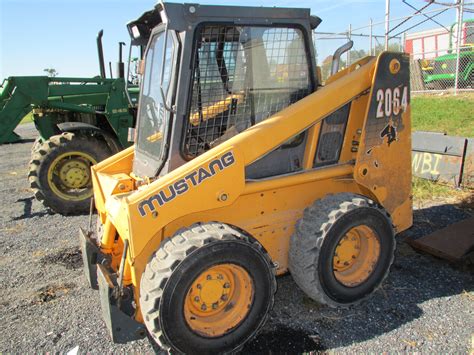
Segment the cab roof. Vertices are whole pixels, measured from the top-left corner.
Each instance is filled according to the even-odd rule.
[[[144,13],[137,19],[129,22],[127,25],[130,35],[134,44],[142,45],[146,45],[150,36],[152,30],[161,23],[166,22],[170,28],[180,31],[188,30],[190,24],[194,26],[196,23],[204,20],[209,21],[224,22],[238,24],[270,25],[274,23],[292,23],[309,24],[310,28],[314,29],[321,23],[321,19],[315,16],[311,16],[310,9],[304,8],[292,8],[237,6],[207,5],[202,5],[195,3],[166,3],[158,3],[153,9]]]

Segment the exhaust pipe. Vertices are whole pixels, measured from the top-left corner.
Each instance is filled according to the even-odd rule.
[[[119,59],[117,65],[117,71],[116,73],[118,78],[124,78],[125,76],[125,68],[124,63],[122,57],[122,47],[126,45],[124,42],[119,42]]]
[[[102,44],[103,30],[100,30],[97,37],[97,43],[98,55],[100,70],[100,74],[101,78],[105,79],[106,77],[105,65],[104,61],[103,46]]]
[[[351,40],[337,49],[333,55],[331,70],[331,75],[332,75],[336,74],[339,70],[340,62],[340,58],[343,54],[351,49],[352,49],[354,42]]]

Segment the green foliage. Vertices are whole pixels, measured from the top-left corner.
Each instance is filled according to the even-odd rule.
[[[325,81],[330,75],[332,60],[332,56],[327,56],[319,65],[321,66],[321,70],[323,81]],[[350,51],[350,64],[351,64],[369,55],[369,51],[362,49],[356,50],[358,49],[354,49]],[[389,44],[389,51],[399,52],[400,49],[398,44]],[[347,58],[345,54],[341,58],[340,65],[340,69],[345,68],[347,64],[346,59]],[[375,54],[377,55],[384,51],[384,45],[377,45],[375,48]]]
[[[413,177],[412,184],[412,191],[413,197],[415,202],[419,201],[428,200],[451,197],[453,192],[453,188],[443,185],[424,179],[416,177]]]
[[[412,110],[412,131],[416,130],[445,132],[449,135],[460,136],[474,137],[474,94],[465,94],[467,95],[441,97],[437,96],[417,96],[412,98],[411,106]]]
[[[29,113],[25,116],[23,118],[20,122],[20,124],[29,123],[33,122],[33,113],[31,112]]]
[[[43,71],[47,73],[48,77],[54,77],[58,76],[59,73],[55,70],[57,69],[51,68],[47,68],[43,70]]]

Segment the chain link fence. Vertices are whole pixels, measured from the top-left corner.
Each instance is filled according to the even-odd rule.
[[[389,51],[404,51],[410,55],[411,65],[411,89],[413,93],[441,93],[474,92],[474,16],[472,10],[468,7],[464,8],[463,16],[460,16],[459,6],[442,6],[412,15],[390,21],[390,31],[386,34],[386,23],[382,21],[377,22],[369,20],[366,25],[355,27],[350,24],[345,31],[334,33],[315,31],[314,36],[317,59],[317,63],[321,68],[322,78],[324,82],[331,74],[332,55],[336,49],[351,40],[354,44],[353,48],[341,57],[340,69],[352,64],[363,57],[369,55],[376,55],[385,49],[386,39]],[[457,25],[461,19],[461,26]]]

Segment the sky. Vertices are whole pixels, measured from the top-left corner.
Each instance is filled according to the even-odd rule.
[[[96,46],[96,37],[99,30],[104,29],[103,43],[106,62],[116,63],[118,56],[118,41],[128,42],[129,38],[125,23],[138,17],[144,12],[154,7],[156,0],[0,0],[0,80],[9,76],[44,75],[44,68],[54,68],[62,77],[88,77],[98,75],[99,71]],[[375,22],[383,21],[385,12],[385,0],[300,0],[296,1],[284,0],[220,0],[216,1],[200,1],[201,4],[292,7],[304,7],[311,8],[313,14],[321,17],[323,21],[318,30],[324,32],[338,32],[345,31],[351,23],[353,29],[367,25],[371,17]],[[391,15],[394,19],[414,12],[400,0],[391,0]],[[343,42],[331,40],[318,43],[318,56],[323,57],[332,52]],[[448,25],[455,22],[455,11],[450,11],[438,17],[442,23]],[[412,31],[438,27],[434,23],[428,22]],[[409,0],[412,5],[420,7],[425,4],[423,0]],[[355,45],[365,49],[368,40],[357,40]],[[379,34],[384,34],[383,25],[374,30]],[[405,28],[414,23],[418,20],[411,20]],[[368,33],[367,29],[359,31]]]

